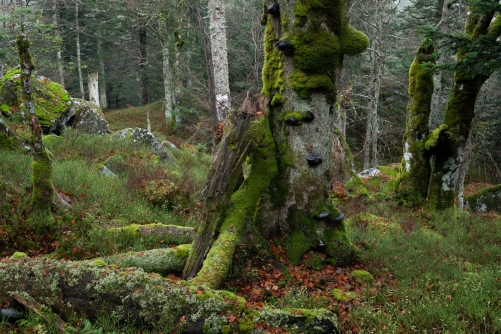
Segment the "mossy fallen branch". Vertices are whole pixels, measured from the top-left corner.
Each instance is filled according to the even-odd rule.
[[[258,310],[246,308],[246,300],[232,293],[208,289],[183,281],[175,282],[155,274],[148,273],[140,269],[130,268],[123,269],[117,266],[103,266],[92,261],[72,262],[61,262],[45,258],[27,258],[20,259],[3,259],[0,263],[0,303],[14,296],[35,300],[58,315],[64,320],[76,316],[95,321],[99,316],[114,314],[122,324],[150,330],[154,329],[160,332],[195,333],[254,333],[254,324],[259,323],[271,330],[285,327],[288,333],[338,333],[335,315],[325,309],[314,310],[265,308]]]

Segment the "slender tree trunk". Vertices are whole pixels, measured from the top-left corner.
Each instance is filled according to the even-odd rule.
[[[214,69],[212,57],[211,47],[209,35],[207,33],[204,24],[200,9],[197,3],[195,3],[194,6],[196,12],[197,18],[198,23],[203,36],[204,48],[204,55],[206,64],[208,80],[209,96],[209,101],[211,114],[212,124],[214,129],[218,123],[217,109],[216,104],[215,82],[214,79]]]
[[[108,106],[106,90],[106,75],[104,61],[104,53],[102,44],[102,40],[101,31],[98,31],[97,42],[97,51],[99,59],[99,94],[100,102],[99,104],[102,110],[107,110]]]
[[[140,26],[138,30],[139,44],[139,52],[140,56],[139,63],[140,87],[141,87],[140,92],[140,99],[142,105],[148,105],[149,101],[148,81],[146,73],[146,64],[148,55],[147,54],[147,30],[145,26]]]
[[[58,69],[59,79],[58,81],[64,89],[65,86],[64,73],[62,56],[61,49],[62,40],[61,37],[57,17],[58,9],[57,11],[58,5],[58,0],[53,0],[52,6],[53,16],[53,24],[55,33],[56,41],[59,45],[57,49],[56,54]]]
[[[79,13],[79,4],[78,0],[75,3],[75,25],[76,35],[75,40],[76,38],[77,56],[77,67],[79,78],[79,84],[81,97],[84,101],[85,99],[85,94],[83,80],[82,69],[81,58],[80,37]]]
[[[208,0],[210,24],[210,35],[212,58],[214,69],[215,90],[216,96],[217,120],[218,122],[222,122],[231,108],[228,69],[226,34],[225,3],[223,0]]]
[[[378,33],[371,43],[372,44],[370,52],[371,65],[369,94],[369,98],[367,112],[367,118],[364,161],[364,170],[373,167],[377,166],[378,162],[377,157],[377,152],[378,148],[377,144],[379,127],[378,122],[378,115],[379,99],[382,75],[382,71],[381,42],[381,37]]]
[[[32,206],[34,211],[40,213],[49,214],[54,195],[54,187],[52,183],[52,162],[46,149],[43,144],[42,137],[43,133],[37,116],[35,112],[35,107],[32,96],[31,73],[35,69],[29,50],[29,42],[27,34],[23,32],[17,38],[17,45],[20,61],[21,74],[20,78],[22,89],[23,102],[29,119],[29,125],[31,130],[34,162],[32,166],[33,172]]]
[[[173,75],[174,85],[174,97],[175,105],[174,104],[176,119],[178,123],[181,121],[180,114],[181,90],[182,90],[181,77],[180,75],[181,71],[181,52],[184,42],[181,35],[182,22],[184,7],[184,2],[180,1],[177,5],[177,15],[176,24],[177,26],[174,35],[175,46],[174,51],[175,52],[174,57]]]
[[[168,128],[171,128],[175,122],[174,107],[174,92],[173,94],[174,85],[172,71],[170,64],[169,41],[166,24],[165,20],[159,19],[159,36],[161,44],[162,52],[162,69],[163,73],[164,93],[165,104],[164,111]]]

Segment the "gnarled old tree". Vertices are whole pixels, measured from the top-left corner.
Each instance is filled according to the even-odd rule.
[[[430,75],[416,63],[424,56],[429,57],[430,50],[421,49],[410,71],[410,83],[411,101],[408,110],[408,124],[404,152],[404,165],[399,191],[406,199],[419,203],[419,198],[427,198],[429,206],[436,209],[445,209],[454,207],[460,167],[463,162],[463,155],[475,113],[475,104],[479,92],[483,84],[493,72],[501,68],[501,63],[497,52],[501,47],[499,40],[501,33],[501,4],[494,0],[487,0],[472,3],[469,8],[465,34],[454,41],[458,47],[453,84],[442,124],[437,128],[428,132],[424,125],[428,121],[432,92]],[[419,196],[412,198],[415,191]]]
[[[353,249],[345,231],[341,213],[333,206],[328,194],[333,173],[344,161],[344,153],[334,124],[335,82],[336,71],[344,55],[353,55],[364,51],[368,45],[367,37],[347,24],[345,17],[345,2],[341,0],[322,0],[316,1],[296,0],[290,1],[280,0],[273,3],[264,1],[263,25],[265,23],[265,63],[263,69],[263,88],[260,96],[250,97],[244,104],[240,113],[231,113],[225,120],[223,138],[214,159],[214,163],[204,194],[207,217],[199,230],[182,277],[210,287],[217,287],[228,274],[236,246],[241,243],[265,245],[272,235],[286,235],[287,255],[294,262],[298,262],[306,251],[313,248],[321,249],[336,263],[348,262]]]

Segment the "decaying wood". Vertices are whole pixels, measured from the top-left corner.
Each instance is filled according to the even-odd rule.
[[[35,300],[30,297],[24,296],[20,294],[15,294],[11,297],[27,309],[35,313],[40,316],[45,320],[52,323],[57,329],[59,333],[65,333],[66,323],[57,316],[53,316],[49,317],[47,314],[42,312],[43,306]]]
[[[150,329],[157,329],[162,332],[193,333],[220,332],[224,323],[230,332],[248,332],[254,330],[254,323],[266,323],[269,329],[284,326],[295,326],[298,333],[337,333],[336,316],[326,310],[303,310],[293,309],[281,310],[268,308],[258,311],[246,308],[244,299],[226,291],[209,290],[193,285],[185,281],[175,282],[155,274],[148,273],[140,269],[98,265],[96,261],[66,262],[43,258],[25,258],[21,259],[4,259],[0,264],[0,302],[5,301],[15,296],[22,303],[32,299],[49,308],[64,320],[75,315],[94,321],[101,315],[115,314],[128,324]]]
[[[225,121],[225,130],[219,147],[214,157],[213,167],[209,174],[207,183],[200,199],[205,202],[205,222],[200,228],[182,276],[184,280],[195,276],[202,266],[203,261],[217,235],[222,222],[221,213],[227,205],[234,191],[239,185],[240,177],[242,173],[242,165],[251,144],[243,140],[249,128],[251,123],[249,118],[243,119],[234,114],[230,114]]]
[[[195,228],[175,225],[167,225],[159,223],[147,224],[143,225],[137,224],[132,224],[125,227],[115,227],[107,230],[107,234],[125,234],[131,237],[135,237],[139,238],[144,237],[161,237],[168,244],[186,244],[191,243],[194,239],[196,232]]]

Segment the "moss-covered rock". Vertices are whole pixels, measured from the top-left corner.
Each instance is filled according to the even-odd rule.
[[[70,110],[70,99],[66,90],[60,85],[43,76],[38,76],[32,75],[31,79],[32,87],[32,96],[35,107],[35,111],[41,125],[45,133],[49,133],[56,128],[61,117]],[[0,104],[2,113],[7,116],[11,116],[23,109],[22,102],[22,89],[20,81],[20,70],[18,68],[8,70],[0,80]]]
[[[0,150],[14,150],[20,147],[21,147],[21,145],[20,141],[12,130],[5,124],[1,118],[0,119]]]
[[[71,108],[68,115],[66,117],[68,120],[62,124],[70,123],[72,127],[79,131],[90,134],[94,134],[103,135],[108,133],[108,122],[105,120],[104,115],[99,106],[85,100],[73,98],[71,101]]]
[[[350,273],[350,276],[359,283],[362,284],[370,284],[374,282],[375,281],[373,277],[369,272],[362,270],[355,270]]]
[[[151,133],[145,129],[139,128],[129,128],[121,130],[115,133],[114,136],[121,138],[126,138],[134,142],[140,143],[147,146],[151,148],[154,153],[163,161],[167,161],[172,163],[176,163],[175,159],[172,155],[166,148],[162,146],[161,142]]]
[[[465,200],[466,205],[466,209],[473,212],[484,212],[493,211],[501,213],[501,185],[498,185],[486,188],[475,194],[466,197]]]
[[[345,302],[350,301],[357,298],[358,296],[358,294],[350,291],[346,292],[339,289],[333,289],[332,294],[333,298],[337,300]]]

